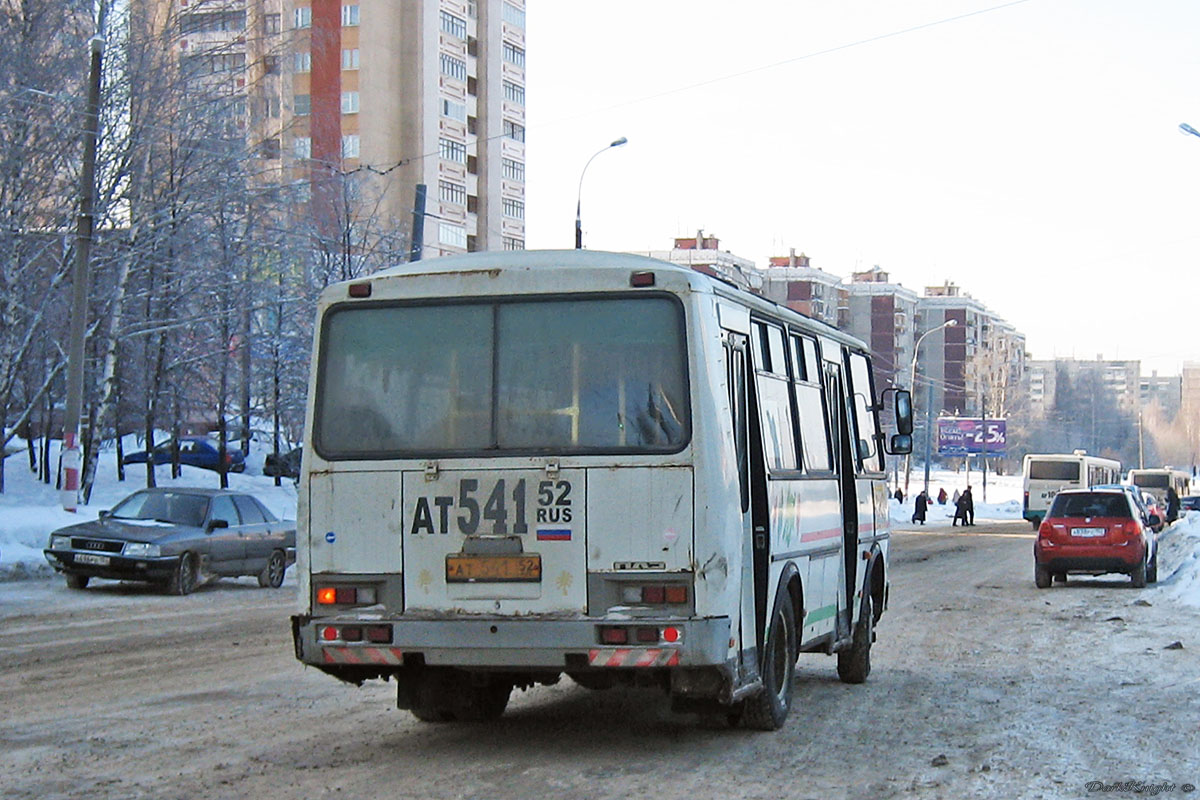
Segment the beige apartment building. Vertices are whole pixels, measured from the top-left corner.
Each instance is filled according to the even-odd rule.
[[[411,230],[417,185],[426,186],[423,258],[478,250],[525,249],[525,13],[523,0],[415,0],[363,3],[285,0],[285,17],[293,30],[290,110],[292,117],[283,148],[312,175],[314,215],[325,213],[319,190],[323,174],[358,176],[351,201],[371,210],[381,225]]]
[[[417,185],[426,187],[422,258],[478,250],[525,249],[525,0],[392,0],[360,3],[337,0],[143,0],[165,18],[178,19],[180,60],[206,58],[216,73],[228,71],[230,84],[247,95],[245,128],[261,161],[260,174],[298,185],[297,196],[318,224],[339,225],[342,218],[367,219],[383,235],[408,237],[412,234]]]

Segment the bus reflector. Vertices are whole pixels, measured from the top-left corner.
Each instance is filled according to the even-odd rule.
[[[688,602],[687,587],[680,585],[666,586],[666,602],[669,604],[683,604]]]
[[[667,627],[662,632],[662,638],[664,642],[675,643],[680,641],[682,637],[682,630],[676,627]]]
[[[642,598],[643,602],[653,604],[661,604],[665,602],[665,587],[660,585],[658,586],[644,586],[642,590]]]
[[[631,274],[630,283],[631,287],[650,287],[655,285],[655,274],[650,271],[639,271]]]
[[[355,642],[362,641],[363,637],[363,628],[356,626],[343,626],[340,632],[342,640],[348,642]]]
[[[332,626],[328,626],[321,629],[320,636],[322,640],[330,641],[338,639],[338,629]]]
[[[636,630],[636,638],[639,643],[646,643],[650,642],[657,643],[659,640],[659,632],[657,628],[651,627],[638,627]]]
[[[372,290],[372,286],[370,282],[351,283],[348,292],[350,297],[357,298],[366,298],[371,296]]]
[[[368,642],[377,643],[392,643],[392,630],[391,626],[385,625],[373,625],[366,628],[366,634]]]

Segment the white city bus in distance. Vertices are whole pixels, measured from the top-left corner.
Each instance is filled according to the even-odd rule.
[[[1129,470],[1126,482],[1130,485],[1138,487],[1142,490],[1151,493],[1158,501],[1165,513],[1167,505],[1167,487],[1173,487],[1178,497],[1182,498],[1190,493],[1191,476],[1188,471],[1167,467],[1161,468],[1142,468]]]
[[[556,682],[564,672],[586,688],[652,682],[666,689],[676,710],[721,713],[752,728],[776,729],[788,714],[795,663],[801,651],[836,653],[843,681],[866,680],[875,624],[887,604],[889,526],[884,451],[866,346],[843,333],[687,268],[636,256],[588,251],[486,252],[413,263],[328,288],[320,297],[299,494],[298,569],[301,607],[292,624],[297,658],[343,680],[397,679],[399,706],[428,721],[497,718],[514,688]],[[912,448],[908,392],[891,390],[898,433],[888,443],[889,453]]]
[[[1070,454],[1027,454],[1023,460],[1024,516],[1037,529],[1058,492],[1067,488],[1085,488],[1096,485],[1118,483],[1122,474],[1120,461],[1089,455],[1083,450],[1076,450]]]

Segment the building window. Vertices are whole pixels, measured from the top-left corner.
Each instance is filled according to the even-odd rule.
[[[345,27],[359,26],[359,5],[342,5],[342,25]]]
[[[519,67],[525,67],[525,50],[508,42],[504,42],[503,47],[503,56],[504,60]]]
[[[502,173],[504,178],[516,181],[525,181],[525,166],[522,162],[508,158],[502,158]]]
[[[471,135],[477,134],[477,118],[473,116],[467,118],[467,125],[468,133],[473,134]]]
[[[467,195],[467,212],[473,214],[478,214],[478,195]]]
[[[505,236],[503,239],[503,249],[511,251],[521,250],[525,250],[525,241],[519,238]]]
[[[525,129],[523,125],[510,120],[505,119],[503,122],[503,133],[505,137],[521,142],[525,142]]]
[[[294,72],[299,73],[306,73],[311,71],[311,51],[298,51],[294,53]]]
[[[301,159],[307,159],[311,158],[312,146],[312,141],[310,137],[296,137],[293,142],[293,151],[296,158]]]
[[[525,28],[525,10],[506,2],[502,4],[503,8],[503,21],[515,26]]]
[[[472,155],[467,158],[467,170],[469,175],[478,175],[478,161],[477,156]]]
[[[311,7],[296,7],[294,10],[294,28],[299,29],[307,28],[311,27],[312,21],[312,11]]]
[[[464,227],[444,222],[439,223],[439,239],[440,243],[451,246],[465,249],[467,245],[467,235]]]
[[[466,62],[443,52],[440,56],[441,73],[448,76],[456,79],[465,81],[467,78],[467,67]]]
[[[342,49],[342,70],[355,70],[359,69],[359,48]]]
[[[347,91],[341,93],[341,114],[351,114],[359,112],[359,92],[355,91]]]
[[[467,117],[467,108],[465,104],[460,103],[444,98],[440,101],[442,106],[441,112],[443,116],[457,120],[461,122],[465,122]]]
[[[444,180],[439,182],[439,198],[442,202],[463,205],[466,203],[466,190],[465,186]]]
[[[467,163],[466,145],[463,143],[443,138],[439,139],[439,155],[443,159],[457,163],[463,164]]]
[[[311,112],[311,96],[308,94],[296,94],[294,97],[293,107],[295,115],[309,115]]]
[[[245,29],[246,23],[246,11],[231,11],[188,13],[181,15],[179,19],[180,34],[194,34],[241,31]]]
[[[505,98],[509,101],[523,105],[525,104],[525,88],[518,84],[505,80],[503,84]]]
[[[265,97],[262,101],[263,114],[264,118],[271,119],[278,119],[280,116],[280,99],[277,97]]]
[[[503,201],[503,212],[505,216],[511,217],[517,219],[524,219],[525,204],[522,201],[513,199],[505,198]]]
[[[443,32],[461,39],[466,39],[467,35],[467,28],[465,20],[445,11],[440,11],[441,29]]]
[[[341,146],[342,150],[342,157],[346,159],[356,159],[360,157],[360,137],[356,134],[348,134],[342,136]]]
[[[263,70],[265,75],[274,75],[279,74],[279,57],[276,55],[267,55],[263,57]]]
[[[468,16],[473,19],[478,19],[478,4],[477,0],[467,0]]]
[[[281,33],[281,15],[277,13],[271,13],[263,15],[263,33],[266,35],[275,35]]]

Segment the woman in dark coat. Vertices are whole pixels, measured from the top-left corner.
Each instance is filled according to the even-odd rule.
[[[1167,492],[1166,523],[1172,523],[1178,519],[1181,504],[1179,496],[1173,487],[1168,487]]]
[[[925,525],[928,502],[928,498],[923,490],[916,496],[914,504],[915,508],[913,516],[911,521],[914,523],[919,521],[923,525]]]

